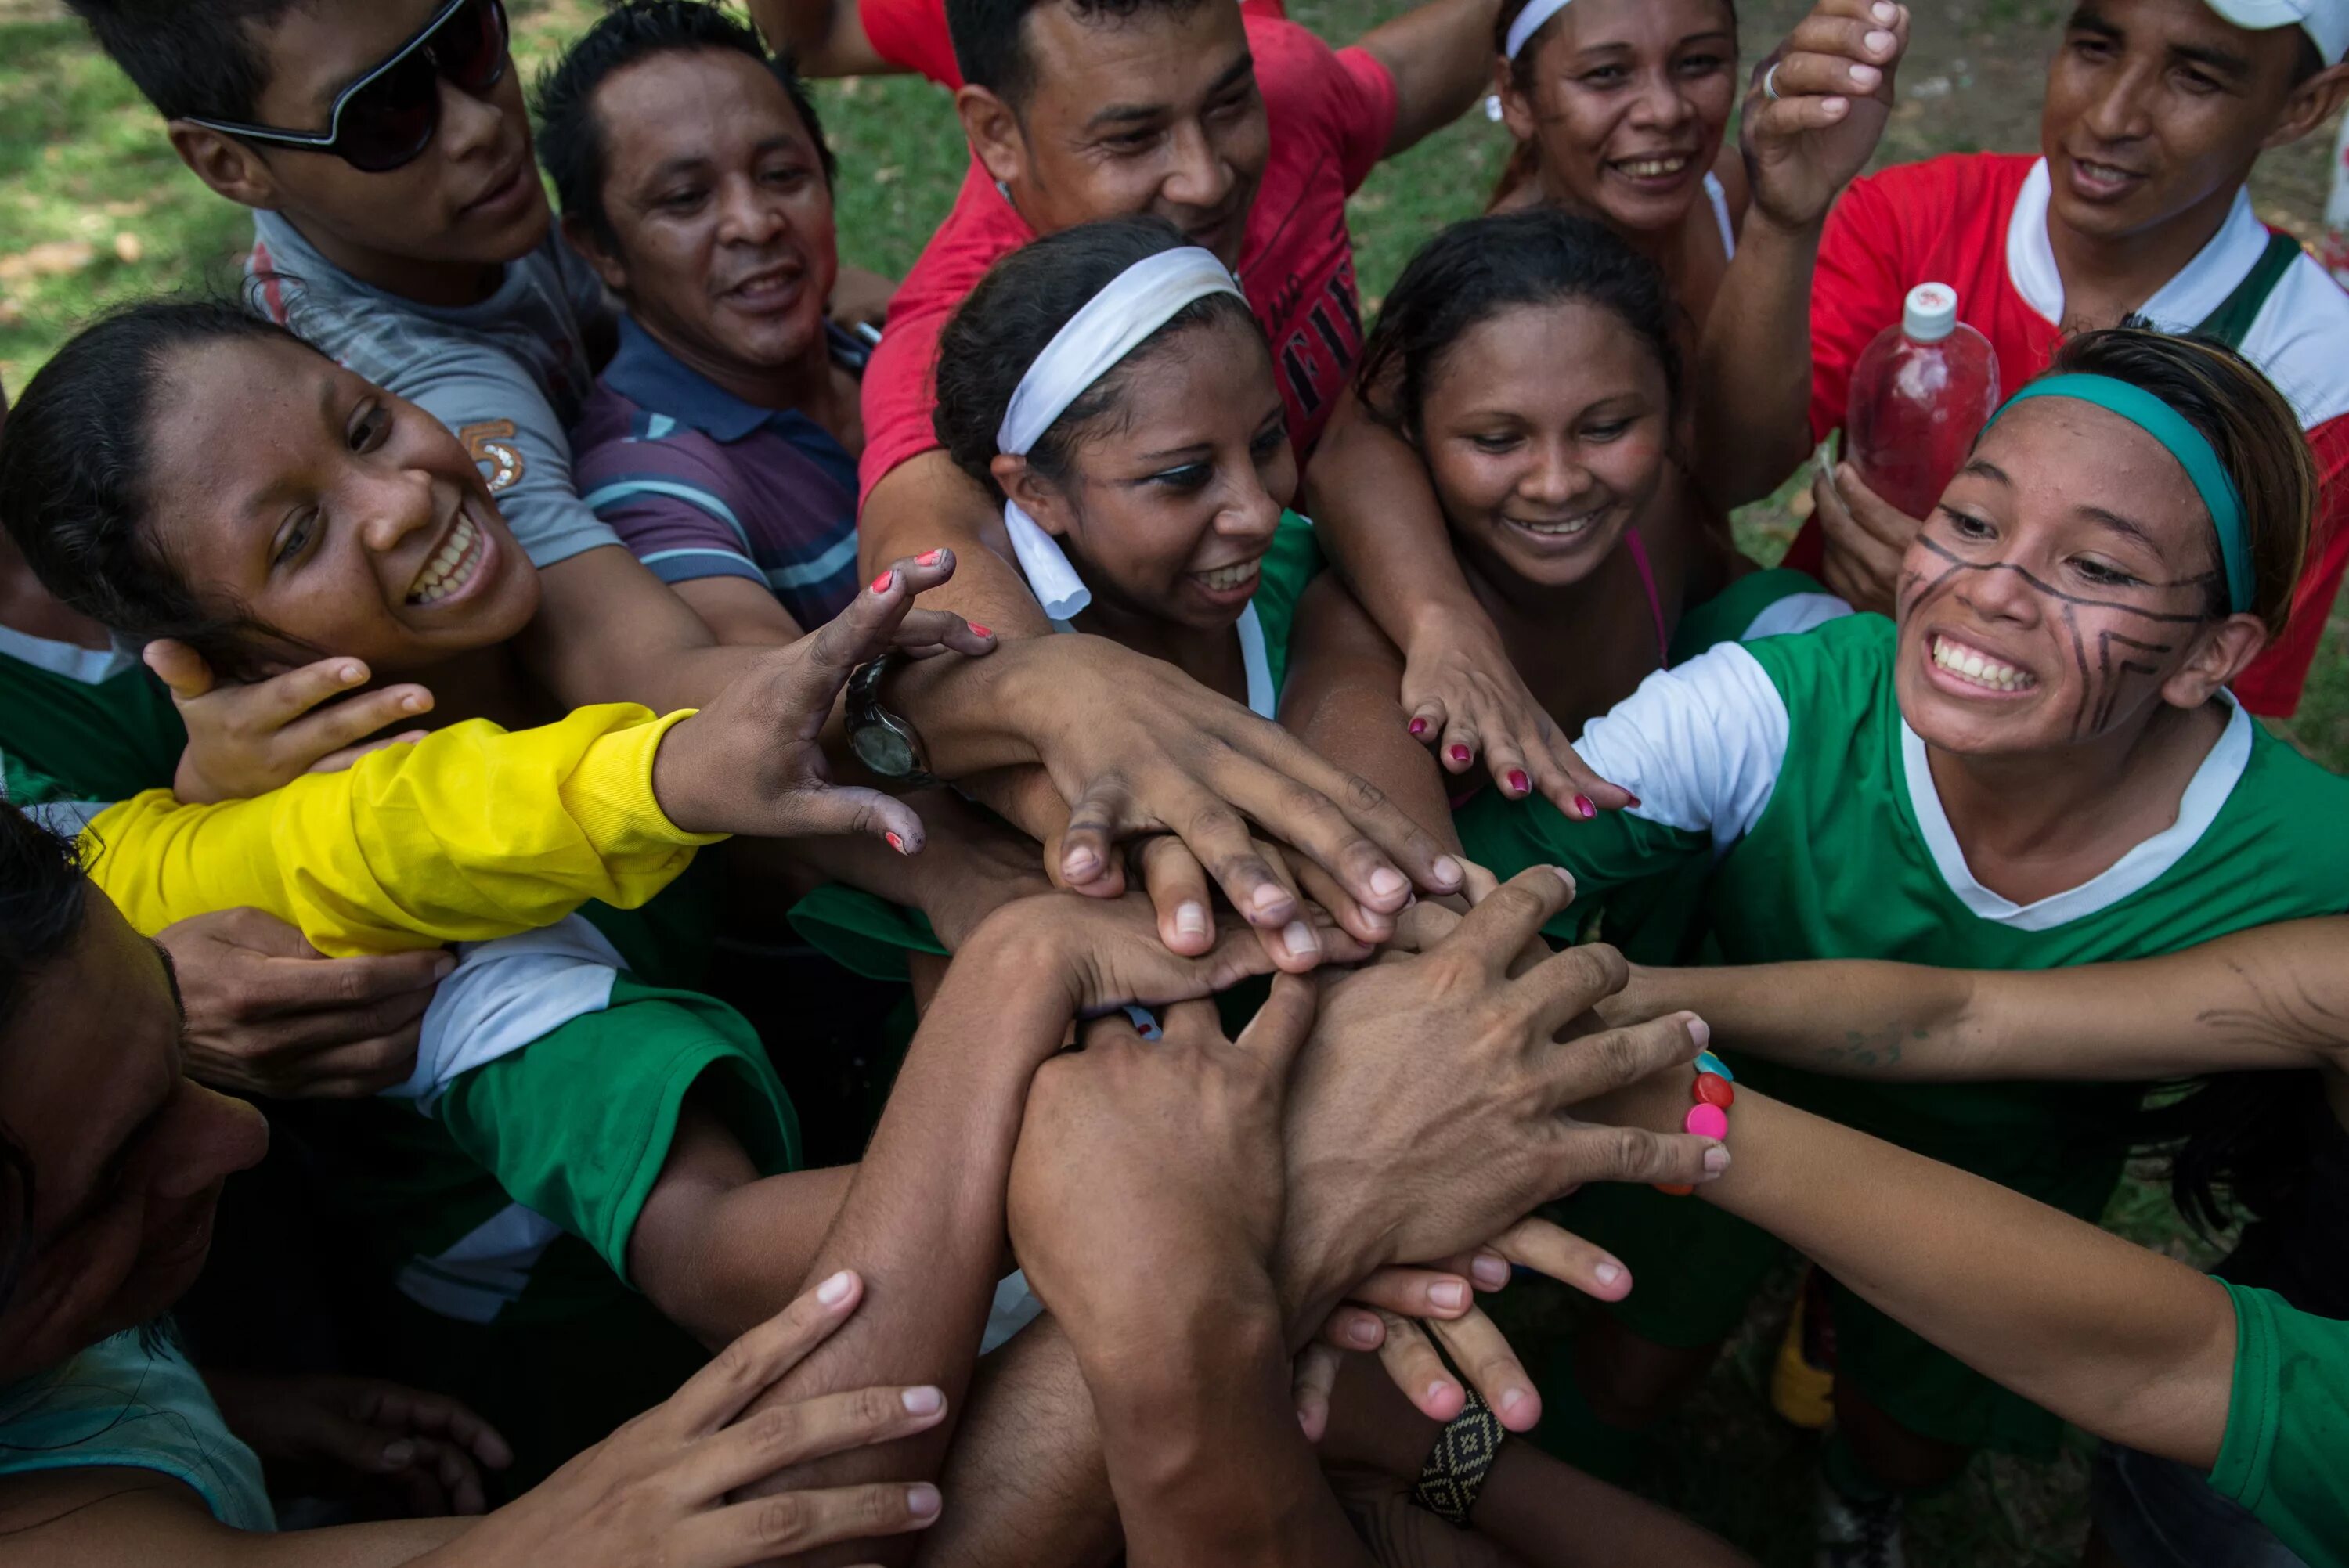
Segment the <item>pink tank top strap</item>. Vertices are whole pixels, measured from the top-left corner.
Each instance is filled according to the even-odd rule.
[[[1651,565],[1640,533],[1635,527],[1625,534],[1625,542],[1640,575],[1651,612],[1657,640],[1661,666],[1669,665],[1670,639]]]

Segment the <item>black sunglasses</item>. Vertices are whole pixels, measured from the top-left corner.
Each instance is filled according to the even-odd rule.
[[[502,0],[448,0],[415,36],[388,57],[336,95],[325,132],[303,132],[191,117],[185,121],[245,140],[336,155],[363,172],[385,172],[411,162],[431,144],[440,119],[440,78],[470,95],[482,95],[502,79],[508,65],[508,25]]]

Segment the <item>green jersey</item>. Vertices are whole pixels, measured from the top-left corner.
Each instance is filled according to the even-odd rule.
[[[1544,861],[1568,868],[1588,898],[1664,866],[1713,861],[1706,923],[1729,964],[1862,956],[1959,968],[2029,969],[2155,955],[2272,922],[2349,909],[2349,786],[2262,731],[2239,707],[2183,795],[2177,820],[2085,884],[2020,907],[1974,880],[1931,780],[1924,743],[1902,721],[1892,686],[1896,629],[1883,617],[1858,614],[1801,635],[1724,645],[1657,676],[1588,730],[1577,749],[1596,771],[1632,790],[1642,805],[1588,822],[1568,822],[1544,799],[1510,803],[1488,795],[1463,810],[1458,821],[1468,853],[1503,875]],[[1756,1083],[1815,1111],[2018,1185],[2023,1168],[2080,1175],[2082,1132],[2110,1121],[2126,1087],[2045,1085],[1888,1086],[1753,1063]],[[2069,1195],[2092,1213],[2103,1190]],[[1898,1042],[1852,1042],[1852,1048],[1898,1049]]]
[[[2315,1568],[2349,1568],[2349,1324],[2298,1311],[2272,1292],[2223,1282],[2237,1311],[2238,1336],[2234,1375],[2222,1447],[2210,1476],[2213,1489],[2250,1509],[2280,1539]]]
[[[0,784],[9,800],[22,807],[58,799],[113,801],[171,783],[187,738],[168,692],[135,655],[119,649],[97,651],[32,636],[0,625]]]

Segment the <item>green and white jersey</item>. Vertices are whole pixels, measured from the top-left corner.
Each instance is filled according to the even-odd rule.
[[[57,799],[114,801],[171,783],[185,744],[186,733],[166,690],[132,653],[120,649],[91,650],[0,627],[0,787],[9,800],[23,807]]]
[[[2313,1568],[2349,1568],[2349,1324],[2300,1312],[2271,1292],[2223,1282],[2237,1313],[2237,1346],[2228,1419],[2221,1449],[2209,1479],[2214,1490],[2248,1508]]]
[[[2085,884],[2019,907],[1974,880],[1931,780],[1924,743],[1902,721],[1891,683],[1896,628],[1880,615],[1854,615],[1799,635],[1724,645],[1651,678],[1576,743],[1585,761],[1644,803],[1589,822],[1568,822],[1544,799],[1507,802],[1487,793],[1457,816],[1466,851],[1504,876],[1540,862],[1568,868],[1588,899],[1668,865],[1713,860],[1705,921],[1724,961],[1741,965],[1809,958],[1878,958],[1958,968],[2030,969],[2155,955],[2272,922],[2349,910],[2349,785],[2265,733],[2239,707],[2181,798],[2178,820]],[[1891,1086],[1833,1079],[1755,1062],[1756,1082],[1816,1111],[1985,1173],[2044,1161],[2049,1171],[2080,1176],[2077,1144],[2131,1098],[2126,1087],[2044,1085]],[[1899,1040],[1827,1041],[1822,1047],[1898,1051]]]

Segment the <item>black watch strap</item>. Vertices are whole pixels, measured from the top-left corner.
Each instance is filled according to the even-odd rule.
[[[1423,1465],[1412,1497],[1416,1504],[1458,1529],[1468,1529],[1473,1510],[1506,1433],[1490,1406],[1470,1387],[1464,1408],[1438,1435]]]

